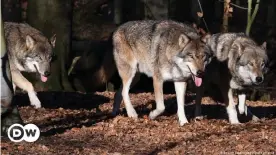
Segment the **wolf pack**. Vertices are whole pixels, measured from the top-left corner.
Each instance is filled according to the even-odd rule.
[[[153,79],[153,84],[156,108],[149,113],[149,118],[154,119],[160,115],[165,111],[163,92],[163,83],[167,81],[173,82],[175,87],[179,125],[182,126],[188,122],[185,111],[185,96],[187,88],[188,80],[192,79],[196,87],[195,119],[202,119],[201,101],[205,91],[211,83],[217,85],[222,96],[230,124],[240,124],[237,114],[244,114],[252,117],[253,121],[259,118],[253,114],[246,105],[246,95],[245,90],[250,87],[261,84],[264,80],[264,76],[267,70],[268,58],[266,51],[266,43],[259,45],[252,39],[244,33],[233,33],[201,34],[196,28],[191,25],[171,20],[140,20],[138,21],[129,21],[119,26],[112,34],[113,54],[114,62],[122,82],[121,86],[114,96],[113,114],[118,115],[121,103],[124,103],[128,117],[136,119],[138,115],[131,102],[129,91],[139,80],[140,74],[144,74]],[[32,84],[23,76],[21,72],[36,72],[40,75],[41,81],[46,82],[51,72],[50,67],[56,40],[55,35],[48,40],[41,32],[27,24],[20,23],[4,22],[4,29],[14,89],[18,87],[22,89],[28,93],[30,104],[37,108],[41,107],[40,101]],[[237,92],[238,97],[237,109],[234,97],[235,92]]]

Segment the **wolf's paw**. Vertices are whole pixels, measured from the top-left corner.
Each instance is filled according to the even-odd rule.
[[[200,121],[204,119],[204,117],[202,116],[196,116],[195,119],[195,121]]]
[[[154,109],[156,110],[151,111],[149,115],[149,118],[153,120],[154,119],[162,113],[164,112],[163,108],[162,110]]]
[[[182,119],[184,120],[179,120],[179,122],[180,126],[184,126],[184,125],[189,123],[187,119]]]
[[[238,125],[242,123],[239,122],[239,120],[229,120],[230,124],[234,125]]]
[[[150,111],[149,117],[151,120],[155,119],[157,117],[156,114],[155,115],[153,110],[151,113]]]
[[[258,116],[253,115],[252,116],[252,121],[257,122],[261,120],[257,117]]]
[[[30,92],[32,93],[28,93],[30,101],[30,104],[34,106],[36,108],[41,108],[41,102],[40,101],[36,95],[36,93],[34,92]]]
[[[138,114],[136,112],[134,108],[130,108],[132,109],[128,109],[127,112],[128,117],[136,119],[138,118]]]
[[[227,107],[227,110],[229,121],[231,124],[240,124],[239,120],[238,119],[237,112],[235,108],[236,107]]]
[[[38,98],[31,100],[31,105],[33,105],[37,110],[37,108],[41,108],[41,103]]]
[[[238,119],[237,116],[238,115],[229,115],[229,122],[232,124],[241,124]]]

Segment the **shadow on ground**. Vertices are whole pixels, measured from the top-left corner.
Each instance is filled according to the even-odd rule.
[[[202,104],[202,114],[204,118],[211,119],[228,119],[228,114],[227,116],[226,108],[224,104],[210,103],[212,104]],[[265,118],[269,119],[276,118],[276,105],[274,106],[250,106],[249,104],[248,108],[254,115],[261,119]],[[167,116],[176,115],[177,111],[177,104],[176,99],[177,98],[173,97],[171,98],[165,99],[165,106],[166,108],[165,112],[161,115]],[[195,105],[196,104],[192,103],[195,99],[195,96],[187,96],[185,100],[187,104],[185,106],[185,113],[188,119],[194,119]],[[135,107],[135,108],[137,112],[140,116],[144,115],[148,115],[153,108],[154,110],[156,106],[154,100],[151,101],[150,101],[145,105],[139,105]],[[252,116],[246,116],[243,114],[238,114],[239,119],[242,123],[250,121],[252,118]],[[122,114],[126,116],[127,116],[125,108],[121,113]],[[149,104],[152,104],[152,109],[147,108]],[[237,106],[236,108],[237,112],[238,112]]]
[[[41,119],[35,120],[33,123],[39,126],[39,128],[44,130],[46,132],[42,132],[41,135],[46,136],[55,135],[53,134],[62,133],[69,129],[76,127],[89,126],[93,125],[98,122],[99,122],[113,118],[108,112],[102,111],[99,108],[100,105],[110,102],[110,98],[101,95],[93,94],[84,94],[73,92],[38,92],[37,94],[40,101],[45,111],[41,113],[40,109],[36,110],[34,118],[42,114]],[[29,109],[34,109],[30,104],[29,99],[27,94],[20,94],[15,95],[13,103],[23,108],[21,111],[24,110],[24,106],[29,106],[25,108],[26,113],[31,110]],[[56,111],[56,113],[59,113],[58,108],[62,108],[60,112],[67,110],[77,110],[81,112],[69,114],[65,114],[61,118],[60,116],[55,118],[45,119],[43,115],[46,111],[49,113]],[[89,112],[94,109],[96,109],[96,112]],[[84,109],[87,112],[83,112]]]
[[[93,94],[85,94],[74,92],[38,92],[37,95],[40,101],[41,101],[42,107],[47,108],[54,109],[62,107],[62,108],[67,109],[89,109],[96,108],[100,105],[109,102],[110,100],[109,98],[101,95]],[[14,102],[19,106],[29,106],[30,104],[29,99],[27,94],[17,94],[14,99]]]

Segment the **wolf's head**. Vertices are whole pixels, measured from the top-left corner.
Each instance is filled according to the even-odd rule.
[[[32,72],[37,72],[40,74],[41,78],[42,81],[45,82],[47,81],[47,78],[50,74],[50,64],[53,56],[53,52],[52,50],[55,46],[55,45],[56,38],[54,34],[53,38],[52,36],[49,42],[48,39],[41,41],[43,40],[36,40],[32,37],[28,35],[26,37],[26,47],[27,53],[25,57],[25,66]]]
[[[263,82],[264,78],[264,74],[266,70],[266,66],[268,58],[267,57],[265,43],[261,46],[255,45],[257,44],[245,43],[234,43],[233,45],[233,49],[235,49],[237,54],[237,59],[233,61],[235,61],[235,67],[233,68],[238,75],[243,81],[244,84],[247,85],[255,84],[257,85]]]
[[[193,40],[195,39],[190,39],[190,38],[183,34],[181,34],[178,40],[179,46],[181,50],[176,57],[177,61],[176,62],[181,68],[186,70],[186,67],[191,74],[196,86],[199,87],[202,83],[202,78],[205,70],[205,66],[210,62],[211,58],[211,54],[207,48],[206,43],[211,36],[210,34],[207,34],[200,38]]]

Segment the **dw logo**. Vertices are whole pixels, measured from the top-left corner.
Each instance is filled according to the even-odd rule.
[[[25,140],[27,142],[34,142],[38,139],[40,135],[40,131],[38,127],[36,125],[32,124],[28,124],[23,127],[22,125],[18,124],[13,124],[13,125],[9,127],[8,132],[8,136],[11,141],[16,142],[22,142],[20,141]]]

